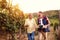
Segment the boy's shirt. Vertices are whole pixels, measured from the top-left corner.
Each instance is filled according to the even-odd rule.
[[[40,19],[40,23],[41,21],[40,25],[43,25],[43,21],[42,20],[44,19]]]
[[[38,19],[38,25],[43,25],[43,28],[47,28],[47,27],[49,23],[48,21],[49,21],[47,17],[42,18],[44,19],[40,18],[42,19]]]

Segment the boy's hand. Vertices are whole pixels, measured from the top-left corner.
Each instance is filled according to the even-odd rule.
[[[47,28],[47,25],[43,25],[43,28]]]

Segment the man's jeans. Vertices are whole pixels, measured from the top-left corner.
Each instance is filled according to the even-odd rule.
[[[28,33],[28,40],[34,40],[34,32],[30,33]]]

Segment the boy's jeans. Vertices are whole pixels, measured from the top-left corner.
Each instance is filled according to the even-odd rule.
[[[30,33],[28,33],[28,40],[34,40],[34,32]]]

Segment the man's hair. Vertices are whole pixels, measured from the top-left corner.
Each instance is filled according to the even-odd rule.
[[[33,14],[31,13],[29,13],[28,16]]]
[[[39,11],[39,13],[44,13],[41,11]]]

